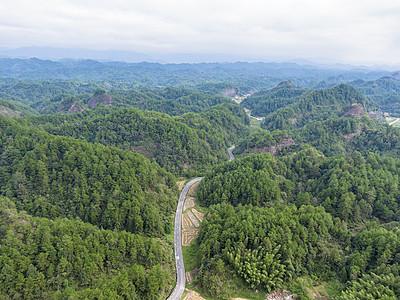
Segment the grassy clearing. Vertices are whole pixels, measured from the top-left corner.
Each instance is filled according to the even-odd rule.
[[[250,127],[252,132],[253,132],[261,128],[261,121],[258,120],[253,118],[250,118]]]
[[[182,249],[184,261],[185,270],[190,271],[191,271],[197,267],[199,267],[201,262],[198,254],[199,252],[199,247],[194,242],[190,244],[192,245],[187,246],[183,246]]]

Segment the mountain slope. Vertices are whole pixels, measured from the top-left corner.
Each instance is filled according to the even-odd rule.
[[[306,94],[297,101],[283,108],[282,108],[267,116],[262,124],[262,128],[273,129],[292,129],[301,127],[308,123],[318,120],[320,121],[328,118],[334,115],[339,116],[343,116],[350,110],[354,109],[357,112],[350,112],[353,114],[362,114],[364,110],[374,106],[374,104],[370,103],[367,99],[354,88],[347,85],[342,84],[326,90],[316,90]]]

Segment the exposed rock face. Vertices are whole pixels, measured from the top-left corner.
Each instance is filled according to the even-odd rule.
[[[350,116],[358,118],[359,116],[360,118],[364,111],[364,106],[363,108],[362,104],[355,104],[348,109],[343,116],[344,117],[350,117]]]
[[[231,89],[226,89],[221,91],[221,94],[224,96],[230,97],[234,97],[239,96],[237,92],[234,88],[229,88]]]
[[[295,144],[295,143],[292,138],[286,137],[288,138],[283,138],[279,144],[271,146],[260,148],[256,148],[252,151],[255,153],[261,153],[268,152],[272,155],[274,156],[276,153],[278,149],[282,149],[286,147],[288,147]]]
[[[95,107],[96,105],[101,104],[108,106],[112,104],[112,98],[110,95],[106,94],[98,94],[100,95],[95,95],[90,99],[88,103],[88,107],[91,109]]]
[[[59,113],[63,113],[72,114],[76,112],[80,112],[84,110],[84,108],[79,105],[74,101],[71,101],[71,102],[63,104],[58,107],[56,111],[57,115]]]

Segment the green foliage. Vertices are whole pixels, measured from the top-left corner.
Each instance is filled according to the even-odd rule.
[[[298,209],[294,206],[289,206],[278,208],[262,208],[250,206],[239,206],[235,208],[228,204],[219,204],[211,206],[204,219],[198,238],[203,264],[207,265],[209,260],[220,256],[248,286],[269,291],[282,287],[284,283],[301,274],[317,274],[321,276],[331,276],[342,263],[343,250],[341,244],[347,240],[347,233],[340,229],[331,216],[320,207],[304,206]],[[327,246],[337,244],[333,247]]]
[[[261,116],[265,116],[269,114],[274,112],[279,109],[287,106],[299,100],[302,95],[308,91],[306,89],[298,88],[290,81],[280,82],[276,87],[266,91],[262,91],[255,93],[250,96],[245,98],[241,104],[245,107],[251,110],[252,115]]]
[[[36,216],[43,216],[53,218],[63,216],[75,218],[109,229],[125,230],[136,233],[142,233],[155,236],[162,236],[169,216],[173,212],[177,191],[174,177],[156,164],[151,162],[139,154],[97,144],[92,144],[64,137],[58,137],[21,126],[1,117],[0,122],[1,141],[0,154],[1,177],[0,184],[1,192],[14,201],[19,209],[24,210]]]
[[[393,285],[398,284],[398,278],[396,283],[393,275],[381,276],[371,273],[364,276],[356,281],[352,281],[347,289],[340,294],[336,299],[350,300],[354,300],[358,299],[367,300],[383,299],[387,300],[394,299],[398,299],[398,293],[396,296],[392,289]]]
[[[253,155],[214,167],[199,185],[197,196],[200,203],[207,206],[218,203],[227,202],[233,205],[244,204],[250,204],[259,206],[272,205],[279,203],[295,203],[298,207],[304,204],[323,205],[327,211],[347,221],[356,222],[378,218],[386,222],[393,221],[398,221],[399,209],[398,203],[399,191],[400,160],[371,153],[365,158],[356,151],[351,157],[344,156],[326,158],[319,152],[312,148],[307,148],[295,154],[279,157],[272,157],[269,153]]]
[[[172,117],[168,115],[149,111],[144,112],[134,109],[127,109],[116,111],[105,108],[89,112],[84,112],[72,115],[46,116],[18,119],[19,122],[25,125],[36,126],[52,134],[59,135],[65,135],[95,143],[99,143],[109,146],[115,146],[119,148],[136,151],[155,161],[163,167],[176,174],[192,175],[196,172],[202,171],[219,161],[223,161],[227,159],[226,147],[238,138],[247,132],[248,118],[242,108],[235,104],[228,103],[216,106],[200,114],[190,113],[177,117]]]
[[[79,221],[57,218],[51,220],[44,218],[34,218],[24,212],[17,213],[15,206],[10,200],[0,197],[0,244],[0,297],[18,299],[56,299],[96,299],[101,298],[126,299],[160,299],[163,295],[165,285],[170,291],[172,279],[171,271],[161,269],[160,265],[172,264],[171,248],[166,249],[153,238],[148,238],[122,231],[113,231],[100,229],[95,226]]]
[[[348,109],[352,107],[352,105],[357,104],[361,105],[362,107],[371,106],[367,99],[354,88],[347,85],[341,84],[330,89],[320,90],[315,90],[304,95],[297,101],[268,115],[261,126],[270,130],[275,129],[292,129],[301,127],[312,121],[321,121],[327,119],[333,115],[340,116],[344,115]]]
[[[292,139],[288,135],[287,131],[276,130],[271,132],[263,129],[259,129],[241,139],[236,147],[235,146],[234,153],[235,155],[250,153],[267,152],[274,153],[276,150],[294,143]]]

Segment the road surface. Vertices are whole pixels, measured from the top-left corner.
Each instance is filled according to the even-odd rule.
[[[232,152],[235,147],[236,146],[232,146],[232,147],[228,149],[229,157],[230,155],[230,160],[228,161],[232,161],[234,158],[234,156]]]
[[[200,180],[204,177],[199,177],[194,179],[193,179],[186,184],[180,195],[175,217],[174,240],[174,244],[176,265],[177,279],[177,283],[171,295],[166,299],[171,300],[180,300],[183,294],[185,287],[185,283],[186,279],[182,252],[181,237],[181,226],[182,212],[184,203],[187,193],[192,185]]]
[[[188,182],[183,189],[180,195],[176,212],[175,220],[174,233],[174,244],[176,265],[177,279],[177,283],[171,295],[166,300],[180,300],[183,294],[185,287],[186,280],[185,273],[183,258],[181,240],[181,228],[182,212],[185,200],[187,193],[192,185],[197,182],[203,179],[203,177],[198,177]],[[231,162],[234,158],[232,152],[235,147],[236,146],[232,146],[228,151],[230,158]]]

